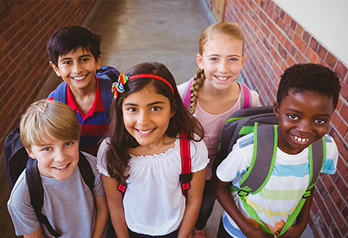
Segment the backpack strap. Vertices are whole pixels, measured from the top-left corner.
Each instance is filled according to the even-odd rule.
[[[79,159],[78,166],[82,177],[87,186],[89,187],[93,195],[94,184],[95,178],[92,168],[90,164],[84,155],[80,152],[79,155]]]
[[[182,190],[183,195],[186,196],[187,192],[190,188],[190,182],[192,179],[191,162],[190,143],[185,132],[183,131],[181,132],[180,133],[180,146],[181,162],[181,166],[182,170],[180,175],[180,179]]]
[[[97,71],[96,76],[99,78],[104,76],[101,75],[106,75],[111,81],[112,82],[117,82],[118,80],[119,74],[120,74],[118,70],[110,66],[101,66],[99,70]]]
[[[65,104],[66,104],[67,99],[66,98],[67,83],[65,81],[58,85],[58,88],[57,86],[56,91],[54,95],[54,99],[55,101],[59,101]]]
[[[51,235],[55,237],[60,237],[61,235],[53,229],[46,216],[42,214],[41,210],[42,210],[44,199],[44,195],[43,188],[40,175],[38,170],[37,161],[36,159],[33,159],[29,157],[26,168],[26,180],[28,187],[31,203],[34,209],[36,215],[40,223],[44,224],[48,230]]]
[[[44,201],[44,195],[42,183],[37,164],[37,160],[29,157],[26,168],[26,180],[28,187],[31,203],[34,209],[36,215],[40,223],[44,224],[51,235],[55,237],[60,237],[61,235],[53,229],[46,216],[41,213]],[[80,151],[79,155],[79,159],[78,166],[82,177],[87,186],[90,188],[92,195],[93,193],[94,183],[95,177],[92,169],[88,161],[84,155]]]
[[[239,84],[241,91],[241,109],[243,109],[251,107],[252,103],[252,98],[250,90],[246,85],[237,81],[235,81]]]
[[[99,86],[102,99],[104,108],[108,119],[110,114],[111,105],[113,101],[113,95],[111,91],[112,83],[110,79],[106,79],[102,77],[98,77],[99,82]]]
[[[272,173],[276,157],[278,136],[277,133],[277,125],[258,125],[258,122],[255,122],[254,131],[254,140],[253,157],[250,165],[247,172],[240,181],[241,190],[237,193],[241,196],[245,197],[250,193],[254,194],[259,192],[267,183]],[[271,147],[268,145],[274,145]]]
[[[191,78],[188,82],[187,84],[184,92],[183,95],[181,95],[184,106],[189,110],[190,108],[190,101],[191,95],[190,91],[192,84],[194,80],[194,78]]]

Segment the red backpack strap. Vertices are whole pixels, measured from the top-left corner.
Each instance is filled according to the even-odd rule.
[[[244,84],[239,82],[236,82],[240,85],[241,93],[241,109],[243,109],[251,107],[252,102],[251,97],[250,89]]]
[[[182,96],[182,100],[185,107],[189,110],[190,106],[190,101],[191,95],[190,91],[192,84],[194,80],[194,78],[191,78],[187,84],[186,88],[185,89],[184,94]]]
[[[181,132],[180,135],[180,144],[181,164],[182,170],[180,175],[180,179],[183,195],[186,195],[187,190],[191,189],[190,188],[190,181],[192,180],[191,163],[190,143],[185,132]]]
[[[118,190],[124,195],[126,191],[127,186],[123,183],[119,183],[117,187]]]

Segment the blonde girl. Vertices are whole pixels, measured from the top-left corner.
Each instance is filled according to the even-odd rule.
[[[212,175],[212,165],[217,153],[221,130],[224,123],[233,112],[243,108],[259,106],[259,97],[257,93],[249,89],[243,84],[236,81],[239,76],[246,59],[244,52],[244,37],[243,33],[237,24],[228,22],[220,22],[210,26],[202,33],[199,43],[199,52],[197,55],[197,63],[199,67],[194,77],[188,81],[178,86],[179,92],[190,112],[195,115],[202,125],[205,132],[204,141],[208,149],[208,156],[210,161],[207,167],[206,180],[206,184],[204,190],[202,205],[199,216],[191,237],[206,237],[203,230],[214,206],[215,198],[210,188],[210,179]]]

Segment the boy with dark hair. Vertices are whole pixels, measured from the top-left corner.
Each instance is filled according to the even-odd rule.
[[[79,164],[80,160],[79,143],[81,129],[75,113],[69,106],[57,101],[49,101],[44,99],[31,104],[21,119],[20,125],[21,141],[30,157],[37,161],[37,168],[41,181],[44,193],[41,213],[47,217],[49,223],[55,231],[64,237],[91,237],[95,238],[105,237],[105,229],[108,217],[108,211],[104,189],[100,174],[97,170],[95,157],[86,153],[82,153],[89,163],[95,178],[93,189],[88,186],[82,177]],[[31,195],[29,191],[26,170],[18,177],[7,205],[16,231],[16,235],[22,235],[26,238],[35,237],[52,237],[48,229],[39,221],[31,200]],[[35,194],[38,199],[40,194]]]
[[[290,214],[294,211],[305,192],[308,186],[311,172],[309,170],[309,146],[314,142],[325,137],[326,154],[321,173],[335,174],[338,155],[337,147],[332,137],[326,134],[329,130],[331,117],[337,105],[339,94],[341,87],[337,75],[329,69],[321,65],[313,64],[299,64],[288,68],[281,77],[277,96],[277,100],[274,104],[274,112],[278,120],[278,135],[275,162],[268,181],[262,189],[254,194],[249,193],[242,201],[235,191],[231,193],[230,187],[231,183],[234,188],[240,189],[239,182],[251,166],[254,148],[253,132],[237,140],[231,152],[219,165],[212,180],[212,188],[217,198],[224,210],[219,230],[218,237],[275,237],[279,235]],[[297,217],[295,224],[289,227],[281,237],[300,237],[307,224],[313,193],[305,201],[305,202]],[[245,206],[253,208],[258,218],[273,234],[264,231],[261,226],[247,211],[251,211]]]
[[[101,37],[93,33],[87,28],[80,26],[69,26],[55,32],[50,38],[47,44],[47,51],[49,55],[50,64],[57,75],[62,78],[64,82],[57,87],[57,89],[50,93],[47,100],[57,100],[65,103],[75,111],[78,117],[81,127],[82,127],[81,148],[96,156],[99,141],[106,131],[108,127],[108,117],[110,108],[113,98],[111,91],[111,80],[108,78],[97,77],[96,74],[100,68],[101,58],[102,58],[100,49]],[[119,74],[117,70],[112,68],[111,70],[117,79]]]

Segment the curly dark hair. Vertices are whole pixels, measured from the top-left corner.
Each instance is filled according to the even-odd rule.
[[[310,63],[306,64],[300,64],[294,65],[285,70],[281,78],[278,89],[277,96],[277,101],[280,106],[282,100],[287,97],[290,90],[294,93],[297,93],[305,91],[312,91],[329,97],[333,99],[334,108],[336,108],[338,101],[339,95],[341,88],[340,81],[335,72],[324,66],[319,64]]]
[[[91,32],[88,28],[77,25],[72,26],[68,26],[56,31],[50,38],[47,43],[46,49],[48,53],[50,62],[52,62],[57,68],[58,66],[57,61],[59,56],[65,55],[73,50],[76,51],[80,47],[91,52],[95,59],[97,62],[97,60],[101,54],[100,47],[101,41],[101,37]]]
[[[125,182],[129,175],[125,175],[129,167],[128,165],[130,158],[128,149],[137,147],[139,144],[135,139],[126,129],[124,124],[122,107],[124,99],[131,94],[139,91],[146,87],[152,86],[154,88],[155,92],[164,96],[169,99],[171,108],[176,113],[170,119],[169,125],[165,133],[170,137],[177,137],[180,131],[185,131],[189,140],[199,141],[203,139],[204,131],[202,126],[197,119],[190,114],[183,104],[177,89],[175,81],[171,73],[163,64],[155,62],[148,62],[134,66],[125,73],[126,76],[130,76],[142,74],[151,74],[159,76],[167,80],[174,90],[174,96],[170,87],[165,83],[159,80],[151,78],[136,78],[129,81],[124,85],[125,92],[119,94],[117,98],[112,104],[109,122],[110,122],[108,132],[107,134],[109,147],[106,152],[107,164],[107,169],[110,176],[120,182]]]

